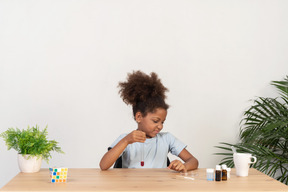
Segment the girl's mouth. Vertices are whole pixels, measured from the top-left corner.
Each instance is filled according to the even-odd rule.
[[[158,134],[160,131],[159,130],[155,130],[154,133]]]

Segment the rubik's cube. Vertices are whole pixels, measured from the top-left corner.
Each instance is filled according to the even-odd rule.
[[[53,167],[55,168],[49,168],[50,174],[51,183],[62,183],[67,182],[68,170],[68,168],[57,168]]]

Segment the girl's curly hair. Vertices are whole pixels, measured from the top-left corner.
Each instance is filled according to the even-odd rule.
[[[166,97],[165,92],[169,90],[162,84],[156,73],[152,72],[150,76],[140,71],[133,71],[133,73],[128,73],[127,80],[126,82],[119,82],[118,88],[120,88],[119,93],[124,102],[128,105],[132,105],[134,118],[137,112],[141,112],[143,116],[147,116],[147,112],[154,112],[158,108],[162,108],[166,110],[170,107],[165,102]]]

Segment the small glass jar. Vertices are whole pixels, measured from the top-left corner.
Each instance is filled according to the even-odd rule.
[[[222,167],[222,181],[227,181],[227,167],[224,163],[221,167]]]
[[[215,181],[221,181],[222,177],[222,173],[221,166],[220,165],[216,165],[215,177]]]

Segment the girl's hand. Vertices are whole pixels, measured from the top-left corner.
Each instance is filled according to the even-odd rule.
[[[145,132],[137,130],[135,130],[133,131],[126,136],[125,139],[128,143],[129,144],[131,144],[135,142],[140,142],[144,143],[146,139],[146,135]]]
[[[168,167],[170,169],[181,172],[187,172],[187,170],[184,164],[179,160],[175,160],[173,161],[172,161]]]

